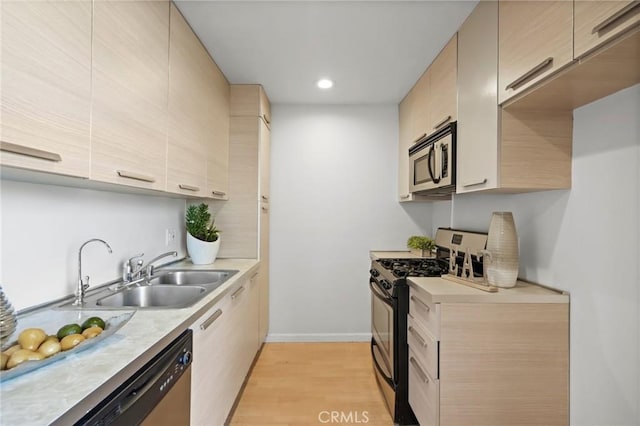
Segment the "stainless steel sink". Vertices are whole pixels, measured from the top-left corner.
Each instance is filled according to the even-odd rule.
[[[151,284],[190,285],[197,285],[214,284],[225,280],[235,271],[221,271],[208,270],[203,271],[189,270],[173,270],[169,271],[159,271],[150,281]]]
[[[104,288],[87,294],[83,308],[106,309],[118,309],[135,307],[143,309],[185,308],[191,306],[216,289],[239,271],[235,270],[199,270],[177,269],[166,269],[157,271],[148,279],[141,279],[120,289],[121,284],[117,283],[109,288]],[[70,302],[59,307],[63,309],[74,308]]]
[[[165,307],[169,306],[177,308],[189,306],[191,303],[200,298],[199,296],[206,292],[205,287],[195,286],[180,287],[173,285],[147,285],[143,286],[129,288],[125,290],[97,300],[96,304],[99,306],[122,307],[120,306],[133,307]]]

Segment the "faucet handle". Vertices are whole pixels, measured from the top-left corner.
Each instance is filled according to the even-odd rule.
[[[142,260],[142,258],[144,255],[144,253],[140,253],[140,254],[135,255],[128,259],[127,262],[127,263],[131,264],[131,262],[137,259],[139,260],[135,263],[141,264]]]

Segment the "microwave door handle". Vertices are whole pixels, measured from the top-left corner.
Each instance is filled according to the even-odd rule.
[[[435,171],[438,175],[437,179],[439,181],[435,183],[437,183],[441,180],[443,176],[442,165],[442,150],[443,144],[439,142],[437,142],[434,147],[435,153]]]
[[[431,146],[428,153],[427,164],[428,171],[431,178],[434,183],[437,184],[439,183],[440,179],[435,177],[431,165],[432,155],[435,154],[435,150],[433,145],[431,145]],[[434,161],[435,163],[435,158]]]

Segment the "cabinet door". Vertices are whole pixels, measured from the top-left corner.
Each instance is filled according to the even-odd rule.
[[[409,201],[411,197],[409,189],[409,166],[408,149],[410,145],[411,123],[412,92],[409,92],[399,105],[398,110],[399,126],[398,177],[398,198],[400,202]]]
[[[260,202],[270,202],[270,131],[265,119],[260,119],[259,122],[260,128],[259,135],[259,156]]]
[[[496,2],[481,1],[460,28],[458,34],[458,110],[459,118],[457,128],[457,193],[496,188],[498,184],[498,145],[499,141],[498,126],[497,81],[498,33],[498,6]]]
[[[10,166],[75,176],[89,177],[91,65],[91,25],[92,1],[57,2],[1,1],[1,77],[0,164]]]
[[[428,110],[429,118],[427,131],[431,133],[448,123],[457,120],[457,70],[458,38],[456,34],[446,45],[430,66],[429,98],[429,106]]]
[[[574,57],[578,58],[640,22],[640,2],[631,0],[621,1],[608,1],[574,0]]]
[[[269,129],[271,128],[271,112],[270,103],[265,91],[264,92],[264,87],[260,86],[260,115]]]
[[[268,203],[261,203],[260,212],[260,237],[259,242],[260,266],[258,278],[260,307],[259,326],[260,342],[264,341],[268,333],[269,323],[269,213],[270,215]]]
[[[207,196],[220,199],[227,199],[229,188],[229,111],[230,89],[227,80],[214,62],[210,59],[210,75],[208,79],[208,95],[206,100],[210,109],[209,118],[206,122],[208,126],[206,135],[209,141],[207,152]]]
[[[210,108],[207,98],[211,68],[210,57],[176,7],[171,3],[171,14],[169,59],[170,63],[169,84],[169,117],[168,142],[167,191],[196,196],[210,196],[207,192],[207,152],[210,142],[209,130],[211,117],[209,116]]]
[[[558,1],[499,1],[499,84],[498,93],[500,104],[541,80],[546,76],[570,63],[573,59],[573,0],[562,0]]]
[[[412,88],[413,96],[411,111],[411,124],[410,145],[414,145],[417,141],[431,132],[429,126],[429,109],[430,105],[429,96],[431,73],[431,69],[429,67],[416,83],[416,85]]]
[[[221,398],[227,391],[226,377],[229,364],[232,360],[232,348],[227,344],[234,334],[234,325],[231,321],[230,298],[227,296],[190,326],[193,331],[193,353],[191,395],[191,425],[198,426],[208,424],[223,425],[228,413],[225,399]]]
[[[94,3],[93,37],[92,110],[91,146],[91,177],[96,180],[153,189],[164,190],[166,183],[166,142],[168,57],[169,17],[169,1],[100,1]]]

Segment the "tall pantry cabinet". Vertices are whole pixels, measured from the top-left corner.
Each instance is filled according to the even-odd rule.
[[[261,85],[232,85],[230,95],[229,148],[229,200],[219,207],[216,217],[216,223],[219,228],[225,230],[224,239],[218,256],[232,258],[257,258],[261,261],[257,279],[259,293],[260,317],[259,324],[260,342],[264,341],[268,331],[269,313],[269,221],[270,205],[269,182],[270,147],[270,128],[271,122],[269,101]]]

